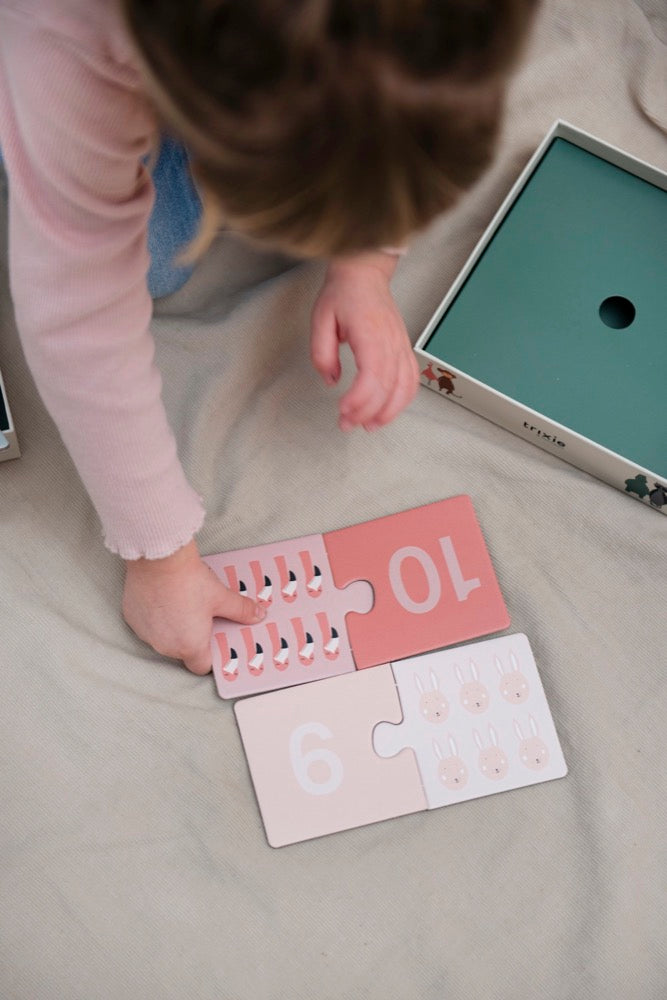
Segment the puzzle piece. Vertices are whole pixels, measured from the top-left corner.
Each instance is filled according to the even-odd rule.
[[[218,690],[223,699],[271,690],[373,666],[507,628],[509,619],[470,499],[460,496],[328,533],[206,557],[206,561],[229,588],[248,594],[268,607],[267,618],[258,626],[244,627],[219,619],[214,622],[212,645],[213,670]]]
[[[347,625],[356,666],[360,669],[453,644],[507,628],[510,621],[470,497],[463,495],[325,534],[324,540],[329,556],[336,586],[345,587],[355,580],[366,579],[372,585],[375,599],[372,611],[362,617],[357,613],[348,614]]]
[[[516,634],[392,663],[404,717],[398,726],[383,721],[374,730],[373,743],[376,752],[384,759],[410,746],[415,753],[429,809],[563,776],[567,770],[529,642],[524,634]]]
[[[423,656],[238,702],[235,711],[269,843],[276,847],[366,824],[560,777],[568,771],[528,642],[524,635],[513,635]]]
[[[401,707],[390,665],[381,665],[377,670],[354,674],[239,701],[234,707],[269,843],[276,847],[427,808],[413,753],[407,751],[384,761],[371,748],[374,714],[400,723]]]
[[[328,557],[321,535],[313,535],[286,542],[270,544],[207,557],[206,561],[227,587],[252,597],[267,607],[267,617],[259,625],[243,626],[219,618],[214,621],[212,643],[213,672],[220,697],[227,698],[279,688],[352,671],[355,667],[345,626],[345,615],[351,608],[363,614],[371,608],[373,596],[370,584],[360,580],[342,591],[334,584]]]

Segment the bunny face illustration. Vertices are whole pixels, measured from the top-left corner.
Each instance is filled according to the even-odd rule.
[[[518,721],[514,719],[514,727],[519,743],[519,756],[523,764],[532,770],[540,770],[547,766],[549,759],[549,751],[543,740],[539,737],[537,724],[531,714],[529,721],[531,736],[525,737]]]
[[[467,784],[469,776],[467,766],[458,754],[457,746],[453,736],[449,736],[450,757],[444,757],[440,745],[437,740],[433,739],[433,747],[435,755],[438,760],[438,777],[442,784],[449,790],[455,792],[462,790]]]
[[[466,683],[463,674],[458,665],[455,668],[457,678],[461,686],[459,695],[462,706],[468,711],[474,714],[479,714],[483,713],[488,709],[490,697],[488,689],[479,679],[478,671],[475,663],[470,660],[470,671],[472,679]]]
[[[481,772],[491,780],[501,780],[507,775],[509,768],[509,761],[503,750],[499,747],[497,735],[493,726],[488,726],[491,745],[485,749],[480,735],[476,729],[473,733],[474,739],[479,751],[478,765]]]
[[[421,680],[418,675],[414,674],[415,684],[420,696],[419,709],[421,716],[431,723],[438,724],[446,720],[449,714],[449,704],[446,698],[440,691],[437,677],[434,672],[430,670],[431,690],[425,690]]]
[[[524,702],[528,698],[530,691],[527,679],[520,670],[518,662],[514,654],[510,652],[510,661],[512,669],[506,672],[501,662],[498,657],[494,657],[497,670],[500,676],[500,683],[499,688],[503,698],[512,703],[517,704]]]

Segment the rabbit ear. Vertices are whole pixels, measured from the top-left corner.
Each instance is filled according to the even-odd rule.
[[[433,670],[430,671],[430,676],[432,687],[434,691],[439,691],[439,682],[437,676]]]
[[[493,746],[498,747],[498,739],[497,734],[493,726],[490,723],[488,727],[490,739]]]
[[[495,655],[494,660],[497,670],[500,676],[503,677],[505,673],[505,671],[501,662],[497,655]]]
[[[479,679],[479,675],[477,667],[475,663],[471,659],[470,664],[470,669],[473,680],[477,682]]]
[[[536,722],[533,716],[529,714],[529,723],[531,731],[534,737],[538,735],[538,727]]]
[[[438,760],[442,760],[443,756],[441,748],[437,740],[433,738],[432,745],[433,743],[433,748],[435,755]]]
[[[516,657],[511,650],[509,654],[510,661],[513,671],[519,672],[519,665]]]
[[[517,738],[521,741],[523,741],[523,735],[521,727],[518,720],[514,719],[513,722],[514,727]]]
[[[458,751],[456,742],[453,736],[449,734],[448,741],[451,753],[454,757],[458,756]]]
[[[481,737],[478,731],[475,728],[473,731],[473,737],[476,744],[479,750],[483,750],[483,745]]]
[[[455,666],[455,670],[457,678],[460,684],[463,685],[464,683],[464,678],[461,670],[458,664],[456,665]]]
[[[414,678],[417,689],[420,695],[424,694],[424,689],[421,681],[418,675],[414,673]]]

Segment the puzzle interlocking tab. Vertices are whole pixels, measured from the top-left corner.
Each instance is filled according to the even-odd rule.
[[[269,844],[278,847],[374,822],[562,777],[568,771],[527,637],[519,633],[382,665],[366,671],[236,702],[235,711]]]
[[[214,622],[212,642],[213,669],[219,696],[226,698],[267,691],[363,669],[506,629],[510,621],[470,497],[459,496],[327,533],[206,557],[206,561],[227,586],[253,597],[267,607],[267,618],[255,627],[242,626],[219,619]]]

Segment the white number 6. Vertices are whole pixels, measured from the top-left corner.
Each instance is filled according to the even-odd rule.
[[[305,736],[313,734],[323,740],[331,739],[333,735],[326,725],[316,722],[309,722],[299,726],[291,733],[289,744],[290,759],[294,774],[299,784],[306,793],[313,795],[326,795],[335,791],[342,782],[344,773],[341,759],[332,751],[323,747],[313,749],[305,753],[302,752],[302,744]],[[309,775],[309,767],[316,762],[323,762],[329,770],[329,776],[327,780],[322,782],[314,782]]]

